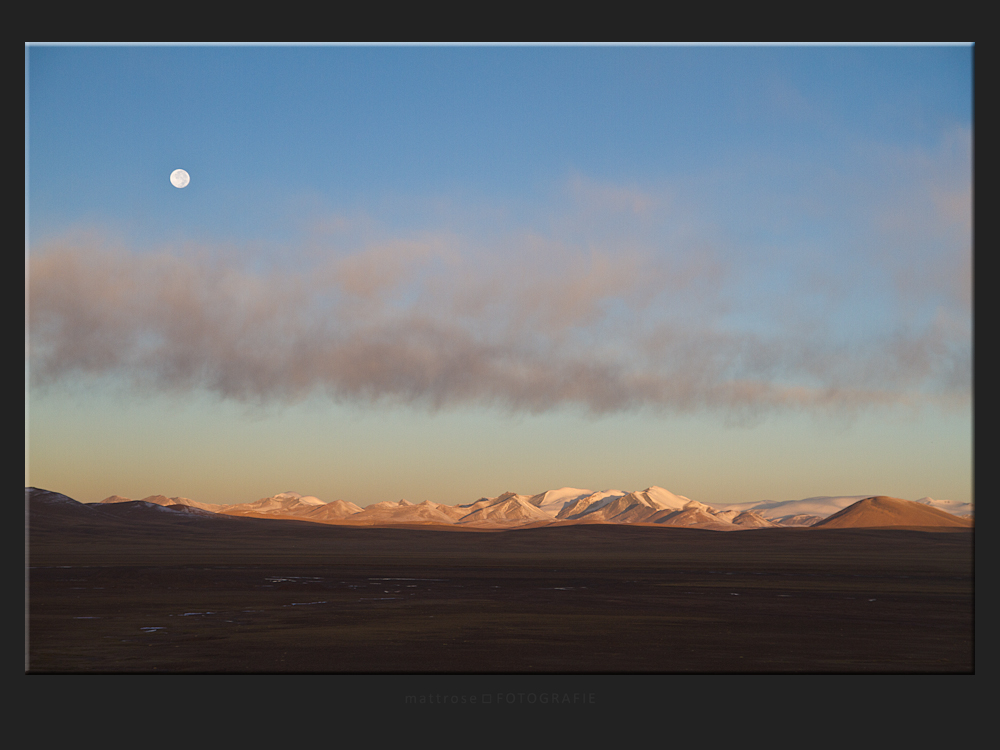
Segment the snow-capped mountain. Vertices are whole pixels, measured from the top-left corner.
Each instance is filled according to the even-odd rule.
[[[593,496],[592,491],[573,488],[563,488],[558,490],[550,490],[531,497],[528,502],[546,513],[557,516],[563,509],[585,497]]]
[[[455,518],[442,509],[449,507],[426,501],[417,505],[403,499],[396,503],[388,502],[381,502],[370,505],[349,516],[341,519],[351,524],[370,525],[395,524],[449,524],[454,523]]]
[[[232,515],[262,514],[273,515],[283,515],[287,514],[304,515],[315,509],[326,505],[324,502],[313,496],[303,496],[294,492],[283,492],[271,497],[263,498],[257,501],[249,503],[224,506],[219,512]]]
[[[339,520],[355,514],[361,512],[362,508],[356,504],[337,499],[329,503],[319,505],[305,511],[302,515],[313,520],[324,521],[330,521]]]
[[[482,500],[474,505],[480,506],[458,519],[457,523],[466,525],[485,526],[499,526],[522,525],[551,522],[555,518],[554,514],[531,503],[532,497],[507,492],[492,501],[482,504]]]
[[[814,516],[818,518],[823,518],[839,511],[858,501],[872,495],[856,495],[854,496],[818,496],[789,501],[769,501],[748,503],[722,504],[718,507],[723,510],[754,511],[765,518],[773,521],[778,519],[797,515]]]
[[[198,502],[182,497],[173,497],[169,498],[163,495],[153,495],[141,499],[137,502],[149,503],[165,507],[174,506],[184,506],[212,512],[218,512],[221,506]],[[123,497],[116,494],[102,500],[100,504],[112,504],[128,502],[134,502],[131,498]]]
[[[965,503],[958,501],[946,500],[936,500],[930,497],[924,497],[914,501],[922,504],[929,505],[936,508],[961,517],[970,517],[974,516],[974,507],[972,503]]]
[[[465,505],[449,505],[426,501],[416,505],[406,500],[380,502],[364,507],[341,500],[326,503],[315,497],[286,492],[248,503],[224,505],[197,503],[186,498],[148,497],[141,502],[162,506],[207,511],[225,515],[293,518],[317,522],[357,525],[455,525],[468,528],[499,529],[556,524],[648,524],[730,531],[787,526],[811,526],[871,496],[820,496],[791,501],[727,504],[716,507],[674,493],[662,487],[653,486],[641,491],[602,490],[598,491],[567,487],[530,495],[507,492],[492,498],[485,497]],[[915,502],[967,518],[972,515],[972,504],[939,501],[926,497]],[[128,498],[113,495],[101,502],[105,504],[131,502]]]
[[[789,501],[725,504],[718,506],[723,510],[753,511],[768,520],[786,525],[808,525],[838,512],[861,500],[876,496],[876,493],[865,495],[841,496],[818,496]],[[936,500],[927,496],[914,502],[931,506],[960,517],[971,517],[974,513],[973,504],[947,500]]]
[[[557,514],[558,520],[574,520],[589,512],[597,510],[619,498],[630,493],[619,490],[608,490],[579,496],[565,505]]]

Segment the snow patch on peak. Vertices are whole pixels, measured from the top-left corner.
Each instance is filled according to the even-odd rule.
[[[582,498],[592,495],[593,491],[582,489],[565,487],[557,490],[550,490],[531,497],[527,502],[554,517],[567,506]]]
[[[667,509],[678,510],[682,510],[688,508],[695,508],[702,509],[708,507],[703,504],[685,497],[677,495],[659,486],[653,486],[635,495],[646,498],[654,507],[663,510]]]
[[[944,499],[945,500],[936,500],[928,496],[925,496],[915,502],[936,508],[961,517],[970,517],[974,515],[974,507],[973,503],[969,503]]]
[[[325,502],[314,496],[304,496],[299,493],[291,491],[286,491],[273,496],[271,499],[281,501],[285,500],[294,501],[308,505],[325,505]]]

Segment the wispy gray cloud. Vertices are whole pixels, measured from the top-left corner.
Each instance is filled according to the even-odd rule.
[[[89,376],[116,376],[139,386],[172,389],[205,388],[224,397],[254,402],[297,398],[320,389],[337,399],[418,403],[438,407],[481,402],[534,413],[573,404],[597,412],[649,407],[677,410],[720,409],[735,413],[757,413],[778,408],[854,408],[911,400],[926,390],[964,391],[966,352],[951,348],[945,326],[845,348],[798,336],[765,340],[755,334],[725,333],[706,320],[697,328],[647,324],[651,308],[630,307],[628,295],[648,281],[639,273],[596,289],[594,275],[602,271],[589,262],[546,284],[511,273],[490,289],[481,282],[482,305],[472,310],[460,292],[447,297],[440,279],[430,300],[418,289],[408,305],[389,295],[379,305],[357,302],[352,280],[330,287],[300,275],[260,277],[191,257],[121,253],[93,247],[53,247],[32,258],[30,282],[31,373],[36,384]]]
[[[319,391],[339,400],[415,404],[433,408],[478,404],[535,413],[569,406],[600,413],[625,410],[718,411],[734,419],[754,418],[780,409],[847,412],[879,406],[922,404],[932,400],[968,402],[971,379],[971,338],[962,310],[941,305],[928,317],[891,317],[857,329],[805,313],[800,297],[761,306],[766,322],[763,326],[733,297],[745,269],[706,242],[686,244],[675,234],[658,244],[640,227],[627,242],[613,244],[601,230],[584,237],[534,231],[511,232],[485,249],[463,234],[443,231],[380,236],[350,250],[297,256],[297,263],[263,269],[210,248],[138,253],[98,238],[56,241],[31,250],[28,287],[31,378],[34,387],[90,378],[117,378],[137,387],[173,390],[206,389],[222,397],[254,403],[294,400]],[[634,190],[603,187],[577,179],[571,186],[591,221],[602,212],[643,221],[661,220],[669,200]],[[951,194],[938,201],[944,221],[963,219],[961,199]],[[828,287],[838,290],[845,280],[831,277]]]

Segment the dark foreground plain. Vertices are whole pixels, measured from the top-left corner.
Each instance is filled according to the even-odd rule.
[[[541,673],[564,674],[649,673],[973,673],[973,532],[906,529],[764,529],[730,533],[627,525],[584,525],[489,532],[350,527],[249,518],[184,516],[135,507],[93,515],[37,509],[30,514],[27,647],[28,673]]]

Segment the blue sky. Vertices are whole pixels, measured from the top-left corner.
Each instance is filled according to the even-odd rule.
[[[179,495],[204,502],[243,502],[288,490],[363,504],[400,498],[461,504],[509,490],[530,494],[557,487],[641,489],[655,484],[710,504],[864,493],[971,501],[972,497],[971,293],[972,57],[971,46],[27,46],[26,51],[26,265],[27,279],[26,482],[92,502],[107,496]],[[191,174],[190,186],[176,190],[167,178],[179,166]]]

